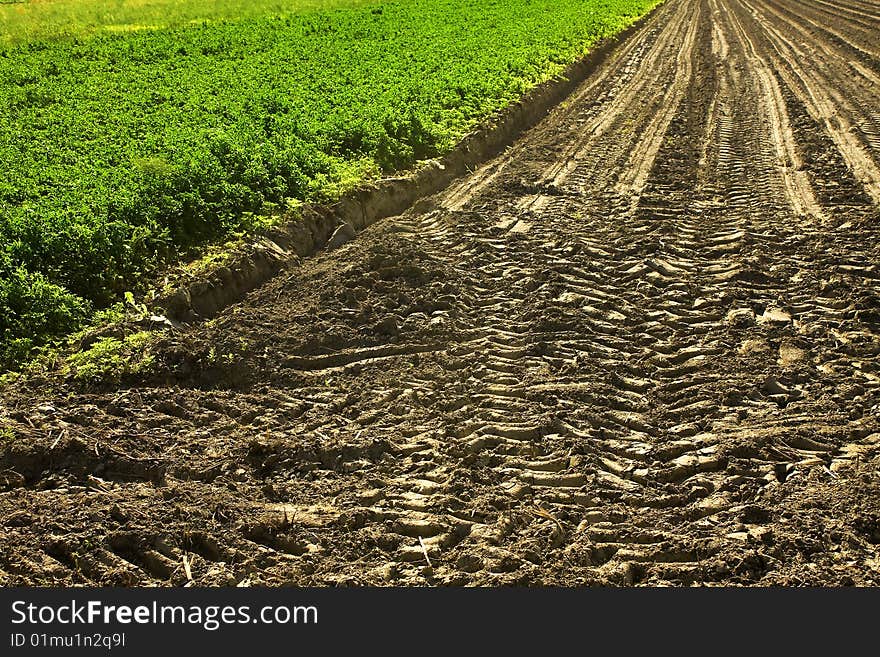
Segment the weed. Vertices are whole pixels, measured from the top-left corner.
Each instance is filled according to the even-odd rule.
[[[78,352],[68,357],[62,372],[81,382],[92,383],[100,381],[118,381],[124,377],[142,372],[154,363],[154,358],[146,352],[146,347],[156,338],[152,332],[144,331],[127,336],[122,339],[107,337],[97,340],[89,349]]]

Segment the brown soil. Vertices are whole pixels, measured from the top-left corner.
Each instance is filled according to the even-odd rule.
[[[502,155],[406,213],[369,226],[355,239],[292,266],[210,321],[169,333],[154,350],[155,366],[122,384],[89,390],[59,377],[27,380],[1,393],[0,420],[8,432],[0,454],[0,584],[228,585],[754,584],[873,585],[880,583],[880,101],[880,7],[861,0],[668,0],[601,64],[570,98]]]

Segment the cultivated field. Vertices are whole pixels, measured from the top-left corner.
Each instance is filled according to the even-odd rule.
[[[344,190],[447,151],[470,128],[582,54],[599,39],[619,31],[655,4],[657,0],[467,0],[394,0],[380,4],[346,0],[141,2],[60,0],[0,6],[0,94],[4,99],[0,122],[0,368],[20,362],[37,346],[87,323],[95,312],[147,287],[167,263],[192,255],[198,246],[263,226],[296,202],[332,199]]]
[[[25,377],[1,392],[0,581],[5,584],[294,585],[875,585],[880,583],[880,197],[880,5],[866,0],[667,0],[608,54],[572,96],[501,155],[403,214],[371,225],[350,242],[297,263],[208,322],[164,331],[136,351],[138,367],[88,387],[52,372]]]

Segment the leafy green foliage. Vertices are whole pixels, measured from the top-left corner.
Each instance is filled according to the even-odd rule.
[[[40,337],[46,335],[58,335],[74,330],[87,315],[89,304],[61,287],[52,283],[41,273],[28,271],[22,266],[13,266],[7,254],[0,250],[0,364],[24,359],[40,341]]]
[[[124,376],[138,373],[153,363],[153,357],[144,353],[144,349],[154,337],[154,334],[145,331],[129,335],[121,339],[110,337],[103,338],[97,341],[87,350],[75,353],[67,359],[64,371],[80,382],[94,382],[120,379]]]
[[[238,1],[244,17],[233,22],[235,0],[218,2],[220,21],[164,22],[162,28],[112,32],[98,28],[108,21],[88,21],[80,36],[51,34],[17,40],[5,33],[0,55],[0,169],[0,367],[24,356],[31,348],[79,326],[94,309],[106,307],[142,285],[158,267],[248,226],[249,219],[286,200],[327,200],[359,182],[445,152],[475,123],[557,72],[601,38],[619,31],[653,6],[658,0],[392,0],[382,4],[335,0],[319,11],[315,0],[293,2],[295,12],[271,8],[283,3]],[[203,18],[207,0],[190,0],[174,5],[187,16]],[[135,2],[118,0],[129,21],[136,16]]]
[[[308,11],[364,5],[372,0],[0,0],[0,46],[41,39],[64,37],[84,37],[98,32],[127,33],[149,29],[197,25],[208,22],[274,15],[287,16]]]

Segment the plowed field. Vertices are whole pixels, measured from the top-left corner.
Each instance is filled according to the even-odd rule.
[[[0,582],[9,585],[125,584],[412,585],[588,584],[867,585],[880,583],[880,93],[880,4],[858,0],[668,0],[619,45],[573,95],[502,155],[406,213],[374,224],[350,242],[298,263],[213,319],[164,337],[151,367],[124,385],[89,390],[63,381],[26,380],[0,396],[10,433],[0,453]]]

